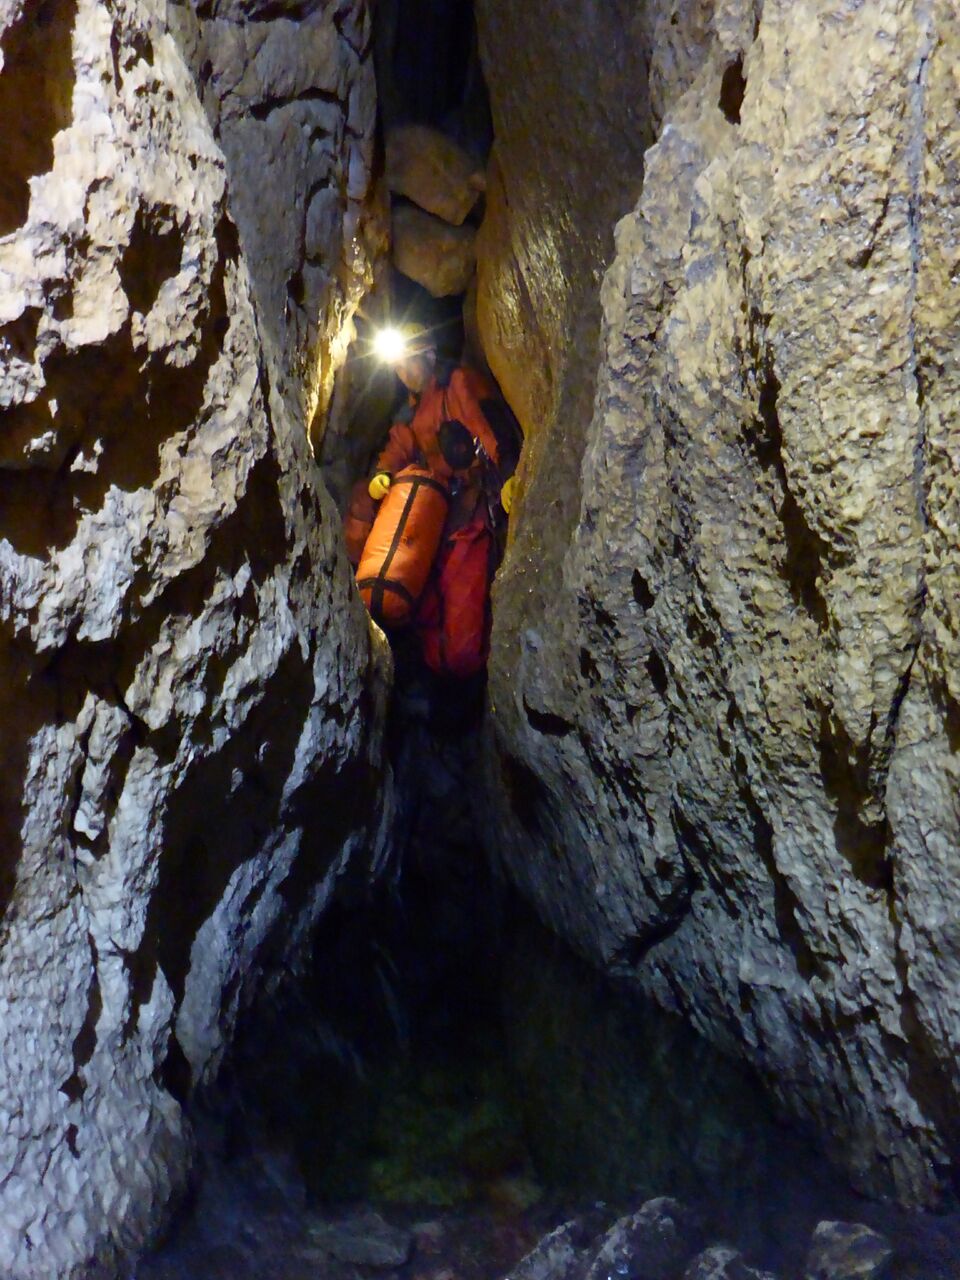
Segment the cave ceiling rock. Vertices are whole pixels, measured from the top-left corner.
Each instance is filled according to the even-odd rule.
[[[550,170],[554,152],[576,176],[595,140],[590,130],[559,136],[543,86],[608,67],[610,42],[569,28],[568,6],[556,0],[557,43],[537,44],[522,15],[479,1],[481,43],[497,124],[496,167],[479,252],[480,319],[492,364],[526,426],[525,497],[496,591],[490,773],[503,786],[496,842],[513,878],[575,945],[691,1020],[704,1035],[754,1063],[785,1110],[811,1124],[862,1188],[916,1204],[938,1202],[958,1132],[957,910],[957,650],[955,426],[959,232],[951,197],[960,151],[949,79],[960,49],[958,18],[950,5],[795,3],[661,6],[647,16],[649,105],[634,82],[638,137],[655,128],[639,202],[639,173],[610,251],[585,248],[600,231],[572,183]],[[603,299],[602,353],[559,336],[559,317],[590,317]],[[565,235],[595,267],[610,263],[603,286],[559,251]]]
[[[0,1],[0,112],[13,126],[0,191],[0,721],[3,727],[0,802],[0,1271],[15,1280],[81,1277],[95,1261],[109,1270],[157,1235],[186,1184],[193,1144],[181,1103],[192,1086],[213,1076],[241,1010],[296,966],[339,880],[383,861],[392,808],[381,742],[390,655],[355,594],[332,502],[319,481],[305,430],[324,378],[332,380],[371,266],[377,214],[363,169],[373,156],[373,87],[367,6],[220,6],[202,21],[192,7],[131,0],[108,6],[89,0]],[[307,261],[303,231],[310,201],[327,188],[342,193]]]

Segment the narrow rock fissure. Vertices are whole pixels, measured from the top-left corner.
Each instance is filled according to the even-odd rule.
[[[322,1263],[327,1275],[390,1275],[398,1280],[495,1280],[531,1249],[530,1276],[557,1280],[632,1257],[630,1249],[664,1250],[664,1234],[681,1234],[686,1253],[719,1239],[731,1241],[756,1265],[800,1276],[814,1225],[827,1213],[891,1229],[891,1223],[818,1168],[816,1148],[758,1101],[761,1085],[677,1021],[586,968],[539,924],[487,862],[481,683],[437,682],[423,669],[409,635],[392,636],[396,669],[388,738],[397,801],[388,878],[372,891],[347,876],[304,969],[279,981],[274,1008],[243,1019],[224,1070],[192,1103],[202,1147],[200,1180],[180,1234],[138,1269],[139,1280],[206,1274],[209,1257],[239,1277],[271,1255],[271,1274],[285,1278]],[[383,129],[438,129],[485,154],[490,145],[488,112],[477,104],[476,44],[470,8],[399,1],[382,9],[376,30]],[[359,351],[382,316],[424,326],[451,357],[477,338],[461,311],[466,273],[454,286],[444,268],[416,258],[422,211],[402,184],[393,195],[394,259],[389,278],[361,321]],[[819,583],[830,548],[809,526],[786,480],[771,352],[759,401],[757,454],[779,485],[786,552],[782,569],[795,602],[825,631],[829,615]],[[692,914],[704,883],[711,883],[737,917],[740,909],[713,867],[718,849],[674,805],[670,816],[679,844],[693,859],[669,912],[611,950],[610,970],[628,975],[653,962]],[[348,486],[371,468],[371,418],[383,429],[397,396],[366,357],[367,383],[347,393],[346,434],[327,424],[318,454],[328,483],[344,507]],[[775,864],[771,824],[745,782],[740,781],[757,855],[772,884],[776,922],[802,981],[826,980],[828,967],[807,940],[790,880]],[[871,885],[888,876],[875,837],[859,820],[855,771],[828,732],[821,743],[823,771],[838,807],[837,841],[858,877]],[[553,796],[527,764],[501,752],[502,782],[526,831],[542,840]],[[534,734],[563,741],[577,723],[522,698],[523,715]],[[741,56],[723,72],[718,107],[738,125],[746,89]],[[281,890],[292,908],[324,870],[308,857]],[[661,654],[650,648],[645,667],[655,693],[665,700],[673,682]],[[255,104],[251,116],[261,122],[290,101],[336,100],[332,93],[314,91]],[[566,1270],[551,1260],[554,1236],[573,1217]],[[716,637],[691,613],[685,632],[702,651],[716,647]],[[633,598],[645,613],[655,598],[640,570],[632,571]],[[375,802],[362,772],[346,781],[354,805]],[[301,270],[287,280],[287,296],[303,309],[307,283]],[[198,924],[223,890],[195,903]],[[671,1200],[636,1212],[655,1195],[678,1196],[691,1210]],[[598,669],[581,649],[580,672],[589,681]],[[331,819],[320,802],[304,827]],[[755,993],[741,986],[742,1009],[756,1009]],[[680,1274],[669,1258],[649,1276]],[[210,852],[194,849],[190,860],[208,865]],[[239,1204],[244,1226],[230,1237]]]
[[[960,1255],[959,955],[960,597],[955,412],[960,393],[955,104],[960,17],[939,0],[886,7],[817,0],[788,5],[478,0],[121,0],[0,0],[0,114],[6,126],[0,225],[0,1275],[26,1280],[915,1280],[954,1280]]]

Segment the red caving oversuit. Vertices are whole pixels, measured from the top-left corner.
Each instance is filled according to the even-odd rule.
[[[420,397],[410,396],[406,418],[395,422],[373,470],[394,476],[406,466],[425,466],[451,489],[451,502],[442,540],[427,586],[421,596],[413,623],[426,665],[437,673],[466,678],[483,669],[488,656],[490,629],[489,588],[496,557],[492,509],[499,502],[501,452],[497,437],[481,405],[496,403],[496,393],[481,373],[459,365],[452,369],[441,365]],[[378,504],[368,496],[366,478],[355,486],[344,525],[350,559],[357,565]],[[453,467],[441,451],[440,424],[452,420],[466,427],[479,449],[467,466]]]

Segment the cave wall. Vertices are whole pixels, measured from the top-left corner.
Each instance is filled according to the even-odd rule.
[[[374,117],[367,3],[170,8],[151,0],[1,0],[0,114],[5,126],[0,184],[0,1201],[0,1272],[16,1278],[104,1274],[155,1234],[184,1185],[192,1151],[180,1102],[216,1071],[239,1010],[291,966],[342,875],[367,875],[390,813],[380,734],[389,658],[371,632],[340,548],[337,514],[317,478],[306,431],[343,348],[377,240],[375,201],[367,200]]]
[[[557,3],[580,38],[544,44],[480,0],[481,32],[505,185],[479,275],[489,281],[485,338],[493,365],[529,430],[524,489],[513,545],[496,590],[490,773],[500,803],[493,838],[503,863],[546,920],[595,960],[687,1017],[706,1037],[757,1066],[784,1111],[806,1121],[861,1188],[914,1204],[942,1203],[954,1177],[960,1081],[958,714],[958,219],[960,17],[946,0],[852,5],[835,0],[663,1],[646,15],[646,104],[625,132],[655,132],[600,284],[561,268],[550,229],[585,216],[576,190],[534,158],[566,146],[602,181],[603,119],[620,131],[616,102],[602,96],[609,70],[622,56],[615,36],[594,41],[584,5]],[[556,317],[588,313],[603,300],[595,403],[576,424],[565,417],[562,369],[588,350]],[[591,75],[602,101],[579,102]],[[582,110],[592,130],[565,125]]]

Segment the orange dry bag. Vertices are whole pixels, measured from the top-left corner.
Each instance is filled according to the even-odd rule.
[[[425,585],[440,543],[447,514],[448,494],[447,487],[428,470],[409,466],[397,474],[383,500],[365,545],[356,576],[361,596],[374,619],[384,627],[400,627],[411,620],[418,599]]]

